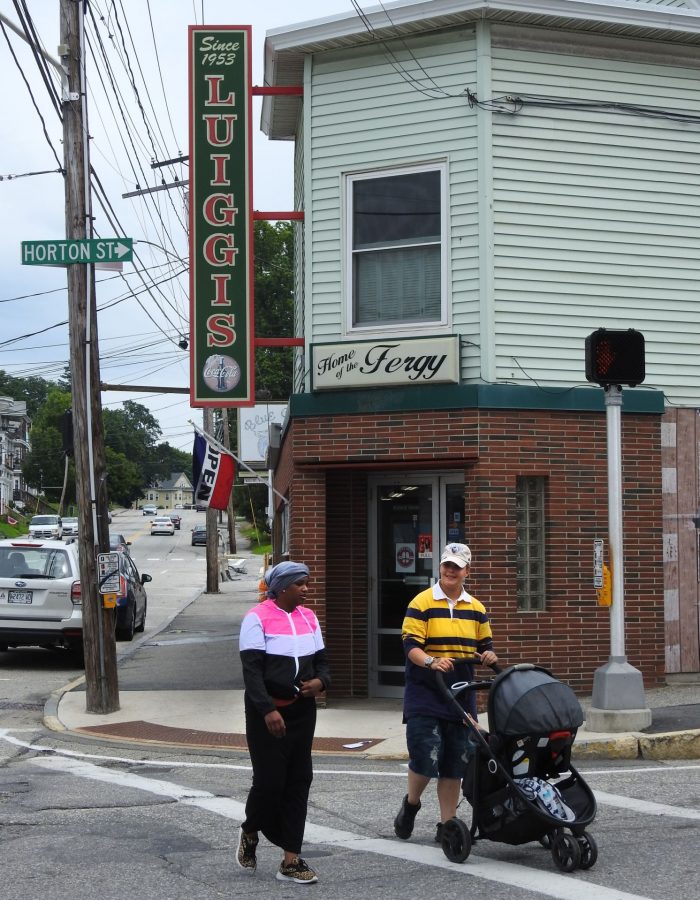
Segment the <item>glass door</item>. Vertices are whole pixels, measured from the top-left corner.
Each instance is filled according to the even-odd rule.
[[[464,504],[463,481],[459,476],[403,476],[375,479],[370,485],[370,517],[369,540],[371,576],[370,669],[370,691],[373,696],[402,696],[404,680],[404,656],[400,633],[406,608],[415,595],[430,587],[438,577],[440,549],[446,542],[464,540]]]

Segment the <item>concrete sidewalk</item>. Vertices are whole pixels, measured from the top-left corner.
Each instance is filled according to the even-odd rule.
[[[220,594],[201,594],[155,633],[133,643],[119,662],[120,710],[105,716],[85,712],[84,679],[77,680],[52,696],[45,707],[44,722],[51,729],[119,744],[158,745],[215,751],[242,751],[246,750],[242,679],[237,647],[240,621],[247,610],[257,602],[258,560],[248,555],[248,574],[221,584]],[[700,680],[696,683],[675,684],[647,691],[646,700],[653,713],[652,725],[645,732],[605,734],[587,732],[584,725],[576,735],[574,759],[700,759]],[[389,760],[407,760],[400,700],[338,699],[330,691],[327,707],[319,709],[314,751]],[[581,699],[585,710],[589,701]]]

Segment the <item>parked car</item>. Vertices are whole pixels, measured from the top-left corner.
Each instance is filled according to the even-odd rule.
[[[206,511],[208,507],[207,508],[207,504],[197,503],[194,508],[198,512]]]
[[[154,505],[144,505],[142,508],[142,513],[144,516],[151,515],[156,516],[158,513],[158,508]]]
[[[191,541],[192,546],[200,545],[202,546],[206,546],[207,540],[207,528],[206,524],[196,524],[192,530]]]
[[[186,508],[182,505],[184,504],[176,504],[174,507],[174,509],[182,509]]]
[[[181,528],[181,516],[175,513],[171,513],[173,514],[169,514],[169,519],[170,518],[174,525],[175,529],[180,530]]]
[[[151,535],[160,534],[167,534],[174,535],[175,527],[173,522],[169,516],[158,516],[151,521]]]
[[[79,533],[79,521],[77,517],[62,517],[62,538],[71,537],[77,537]]]
[[[82,607],[77,542],[66,544],[59,540],[39,540],[22,538],[0,540],[0,651],[19,646],[65,647],[72,650],[82,651]]]
[[[119,565],[119,590],[117,594],[116,621],[116,636],[117,640],[132,641],[135,632],[142,632],[145,627],[147,611],[147,596],[144,584],[153,580],[149,574],[140,574],[131,556],[127,552],[119,551],[118,555]]]
[[[61,540],[63,535],[62,518],[57,515],[34,515],[30,521],[29,528],[29,535],[31,538],[52,540]]]
[[[123,534],[110,532],[109,535],[110,551],[122,551],[128,554],[131,552],[127,549],[131,546],[131,542],[127,540]]]

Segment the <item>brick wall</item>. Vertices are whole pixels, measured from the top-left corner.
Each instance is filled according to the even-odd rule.
[[[337,695],[362,695],[367,692],[368,594],[367,547],[367,474],[384,470],[421,470],[434,468],[465,472],[465,531],[474,556],[469,588],[487,607],[492,619],[497,651],[504,663],[531,661],[547,666],[581,693],[590,693],[594,671],[608,659],[610,649],[609,610],[597,606],[593,584],[593,539],[607,539],[607,474],[605,413],[466,409],[292,419],[282,447],[275,486],[290,496],[290,534],[292,555],[311,565],[314,585],[312,601],[325,628]],[[664,663],[660,417],[626,414],[622,416],[626,651],[630,663],[642,671],[647,688],[658,684],[663,677]],[[541,612],[519,612],[516,605],[515,486],[517,475],[546,476],[547,609]]]

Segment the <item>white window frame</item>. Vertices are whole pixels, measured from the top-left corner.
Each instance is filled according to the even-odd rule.
[[[345,303],[345,332],[347,336],[370,336],[388,334],[402,336],[431,335],[449,331],[450,321],[450,311],[448,301],[448,247],[449,243],[448,224],[448,172],[446,160],[437,160],[409,166],[392,167],[345,174],[344,179],[345,230],[343,259]],[[383,324],[375,322],[367,325],[355,325],[353,321],[353,186],[356,181],[434,171],[440,172],[440,224],[441,234],[440,257],[440,278],[441,318],[425,322],[389,323]]]

